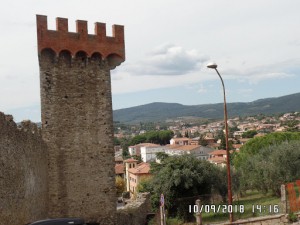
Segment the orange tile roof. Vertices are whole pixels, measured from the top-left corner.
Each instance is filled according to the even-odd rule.
[[[139,161],[132,158],[130,158],[123,161],[126,163],[137,162]]]
[[[115,173],[118,174],[124,174],[124,165],[122,164],[116,164],[115,167]]]
[[[226,159],[222,157],[212,157],[214,158],[209,158],[208,161],[215,163],[224,163],[222,162],[226,163]]]
[[[190,138],[187,138],[184,137],[180,138],[174,138],[172,139],[176,141],[183,140],[181,141],[186,140],[190,140]]]
[[[134,168],[128,169],[128,172],[134,174],[149,174],[150,168],[150,164],[148,163],[143,162],[139,164]]]
[[[216,150],[214,151],[213,151],[207,154],[214,155],[226,155],[226,150]]]
[[[128,146],[131,147],[141,147],[148,146],[146,147],[151,146],[159,146],[161,145],[150,143],[142,143],[132,146]]]
[[[200,145],[169,145],[168,147],[171,149],[181,150],[186,151],[190,151],[196,149],[200,147]]]
[[[231,145],[233,146],[233,148],[237,149],[235,148],[239,148],[243,145],[241,144],[235,144]]]

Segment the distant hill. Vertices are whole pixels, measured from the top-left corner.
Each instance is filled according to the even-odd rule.
[[[152,122],[163,121],[169,119],[174,119],[180,117],[196,117],[216,119],[223,118],[223,103],[212,104],[194,105],[189,106],[176,103],[166,103],[157,102],[148,104],[129,108],[115,110],[113,111],[114,121],[126,123]],[[254,115],[262,113],[267,115],[270,114],[300,111],[300,92],[295,94],[293,94],[275,98],[260,99],[249,103],[227,103],[228,115],[230,117],[239,116]]]

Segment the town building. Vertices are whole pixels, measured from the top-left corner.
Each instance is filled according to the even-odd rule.
[[[211,152],[210,151],[208,161],[213,164],[217,165],[218,166],[225,167],[226,165],[226,161],[227,157],[226,150],[216,150]]]
[[[135,194],[137,192],[137,188],[139,183],[142,179],[145,179],[151,176],[150,171],[150,164],[148,163],[143,162],[139,164],[132,168],[128,169],[129,183],[129,190],[131,194]]]
[[[141,154],[141,158],[143,162],[147,162],[156,161],[156,154],[159,152],[165,152],[167,148],[166,146],[154,145],[146,145],[148,146],[143,146],[140,148]]]
[[[137,165],[138,160],[136,160],[132,158],[126,160],[124,160],[125,168],[125,174],[126,186],[126,190],[129,191],[130,191],[130,184],[129,173],[129,169],[135,168]]]
[[[150,146],[148,147],[153,146],[159,146],[159,145],[151,143],[141,143],[133,146],[129,146],[128,149],[130,155],[133,156],[135,155],[140,156],[141,154],[141,147]]]
[[[192,155],[199,159],[203,160],[207,160],[209,157],[209,152],[212,152],[213,150],[213,149],[199,145],[169,145],[166,147],[168,147],[165,151],[165,153],[171,156],[178,156],[187,154]]]

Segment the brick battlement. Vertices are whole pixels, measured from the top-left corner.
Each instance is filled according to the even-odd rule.
[[[48,30],[47,21],[47,16],[38,15],[36,16],[37,22],[37,28],[38,50],[39,55],[44,49],[52,49],[58,56],[61,51],[66,50],[70,52],[73,57],[77,53],[82,51],[86,53],[89,58],[95,53],[101,53],[102,58],[106,58],[111,55],[116,55],[122,58],[123,62],[125,59],[124,29],[124,27],[120,25],[112,25],[113,37],[106,36],[106,24],[102,23],[95,23],[95,34],[88,34],[87,21],[79,20],[76,21],[76,32],[68,32],[68,19],[64,18],[56,18],[56,30]]]

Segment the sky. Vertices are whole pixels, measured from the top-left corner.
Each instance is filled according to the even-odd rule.
[[[79,19],[88,21],[89,33],[93,34],[93,23],[98,22],[107,23],[107,33],[111,36],[111,25],[118,24],[125,26],[126,61],[111,72],[113,109],[118,109],[156,102],[170,102],[193,105],[223,102],[221,82],[215,71],[206,67],[209,62],[218,63],[218,69],[225,82],[227,102],[248,102],[263,98],[276,97],[300,92],[300,1],[296,0],[209,0],[113,0],[109,1],[97,0],[62,0],[58,1],[40,0],[12,0],[2,3],[0,17],[0,111],[13,115],[16,121],[28,119],[36,122],[40,121],[40,90],[36,30],[36,14],[48,15],[48,29],[55,29],[55,17],[69,18],[69,30],[75,33],[75,21]]]

